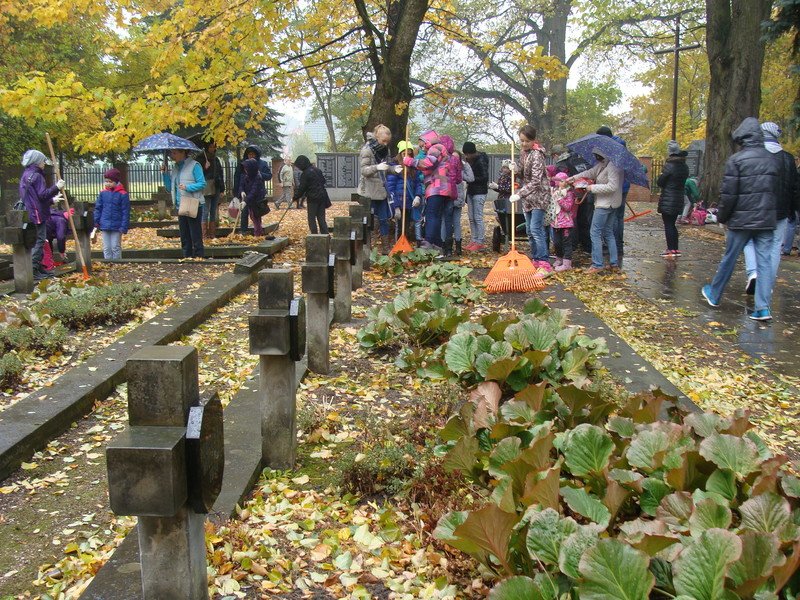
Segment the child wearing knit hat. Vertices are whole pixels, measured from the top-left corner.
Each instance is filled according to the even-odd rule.
[[[127,192],[121,183],[122,177],[119,169],[113,168],[104,172],[104,190],[100,192],[95,204],[94,215],[95,227],[101,231],[103,243],[103,255],[105,260],[119,260],[122,256],[121,238],[123,234],[127,233],[130,219],[130,200]]]

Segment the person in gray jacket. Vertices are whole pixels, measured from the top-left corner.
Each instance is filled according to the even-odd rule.
[[[730,157],[726,164],[721,188],[717,214],[718,222],[727,226],[725,253],[711,283],[701,288],[701,293],[711,307],[718,306],[725,288],[732,275],[737,260],[749,240],[754,240],[758,275],[755,292],[755,311],[748,316],[753,320],[764,321],[771,319],[770,307],[774,281],[774,273],[771,256],[776,224],[776,207],[779,199],[780,179],[780,164],[764,146],[764,139],[758,120],[748,116],[733,133],[733,139],[742,149]]]
[[[383,254],[388,254],[391,248],[389,233],[389,221],[392,215],[387,197],[386,182],[386,172],[392,167],[388,164],[389,154],[389,145],[392,138],[391,131],[384,124],[376,125],[372,133],[367,133],[366,142],[359,153],[361,172],[361,177],[358,190],[361,197],[369,199],[371,204],[371,211],[378,220],[381,244]],[[402,166],[395,166],[396,173],[402,172]]]

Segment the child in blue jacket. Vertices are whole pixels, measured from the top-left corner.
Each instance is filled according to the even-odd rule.
[[[421,218],[421,210],[414,206],[415,199],[419,202],[424,196],[424,186],[419,172],[414,167],[407,167],[405,195],[403,191],[403,185],[404,177],[403,172],[397,173],[391,167],[387,172],[385,184],[390,201],[390,205],[397,229],[396,237],[400,237],[402,230],[402,208],[405,203],[405,217],[406,221],[405,230],[407,239],[412,242],[420,238],[417,229],[418,225],[417,221]],[[389,161],[390,166],[402,165],[402,161],[405,156],[413,156],[414,147],[408,141],[400,141],[398,145],[399,154],[394,159]]]
[[[130,216],[130,200],[127,192],[120,182],[121,174],[118,169],[112,168],[104,173],[104,184],[105,188],[99,195],[95,204],[94,215],[95,227],[101,231],[103,243],[103,255],[105,260],[117,260],[122,257],[121,238],[128,231]]]

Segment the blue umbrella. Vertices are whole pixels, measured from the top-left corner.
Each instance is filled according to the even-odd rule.
[[[191,151],[201,151],[192,141],[169,133],[159,133],[147,137],[142,140],[133,148],[133,152],[160,152],[175,149],[181,149]]]
[[[567,148],[580,155],[591,167],[597,162],[593,155],[593,150],[598,147],[610,162],[623,170],[627,181],[634,184],[649,188],[649,184],[644,165],[623,145],[608,136],[596,134],[590,134],[568,144]]]

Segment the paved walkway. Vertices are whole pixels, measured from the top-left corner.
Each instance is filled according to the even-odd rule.
[[[723,337],[753,357],[773,357],[781,374],[800,376],[800,264],[800,260],[794,257],[782,261],[772,303],[773,323],[758,323],[747,318],[747,314],[753,310],[753,298],[744,294],[745,278],[742,257],[725,292],[719,308],[711,308],[700,295],[700,288],[711,280],[724,250],[724,236],[688,231],[690,226],[679,226],[682,257],[675,259],[663,259],[658,255],[666,247],[661,217],[654,212],[626,224],[623,268],[628,276],[628,281],[645,297],[656,300],[667,300],[675,306],[698,314],[703,321],[721,323],[725,330],[735,330],[735,334]]]

